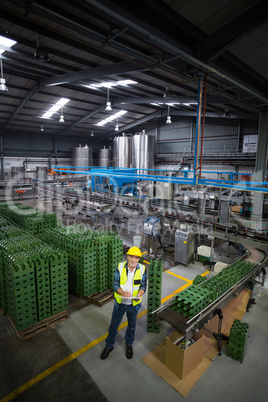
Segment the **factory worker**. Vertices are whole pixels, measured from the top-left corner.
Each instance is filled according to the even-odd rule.
[[[147,284],[147,273],[144,265],[139,263],[139,259],[141,256],[141,250],[137,247],[131,247],[127,253],[127,261],[119,263],[114,275],[114,292],[115,302],[109,329],[109,333],[105,341],[107,345],[101,354],[101,359],[106,359],[113,349],[118,329],[124,315],[126,312],[128,324],[125,336],[126,352],[126,358],[131,359],[133,355],[132,345],[134,340],[135,334],[136,323],[138,311],[141,307],[142,295],[145,293]]]

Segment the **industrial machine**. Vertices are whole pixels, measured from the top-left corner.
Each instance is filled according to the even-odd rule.
[[[193,232],[189,231],[188,231],[186,227],[185,229],[177,229],[175,233],[175,254],[174,261],[183,264],[187,266],[190,263],[194,261],[194,254],[195,236]]]
[[[146,243],[147,245],[147,251],[148,255],[150,255],[152,250],[154,258],[155,257],[157,256],[157,250],[159,245],[161,245],[160,235],[161,227],[161,223],[160,218],[151,216],[146,219],[144,223],[143,230],[144,235],[146,235],[147,239]]]

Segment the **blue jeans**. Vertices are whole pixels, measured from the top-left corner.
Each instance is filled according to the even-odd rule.
[[[131,305],[119,304],[115,300],[115,303],[109,328],[109,333],[106,339],[106,346],[108,349],[113,348],[118,330],[120,324],[125,313],[127,314],[128,324],[125,336],[125,340],[126,346],[131,346],[134,340],[135,334],[136,323],[138,311],[141,306],[140,304],[135,306]]]

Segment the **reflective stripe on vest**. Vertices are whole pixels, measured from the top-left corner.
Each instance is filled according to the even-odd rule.
[[[137,268],[136,268],[133,280],[133,296],[137,295],[141,285],[142,279],[143,274],[144,276],[145,269],[145,265],[143,265],[138,263]],[[127,280],[127,262],[122,262],[118,264],[118,268],[120,275],[120,288],[122,288],[122,286],[126,284]],[[114,291],[114,296],[116,300],[120,305],[122,301],[122,297],[118,297],[119,295],[115,292]],[[138,301],[133,300],[133,306],[137,305],[137,304],[141,303],[142,299],[141,297]]]

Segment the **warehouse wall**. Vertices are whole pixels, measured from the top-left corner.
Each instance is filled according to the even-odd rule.
[[[44,132],[39,135],[34,134],[21,135],[16,132],[2,138],[2,152],[3,158],[2,163],[3,169],[10,176],[10,166],[22,166],[23,162],[26,158],[45,158],[44,163],[51,158],[65,158],[70,159],[68,163],[62,162],[63,165],[71,164],[71,149],[80,145],[85,147],[86,139],[68,136],[62,136],[56,142],[53,135]],[[203,155],[221,155],[224,162],[224,154],[234,154],[253,149],[251,142],[257,139],[258,132],[258,120],[240,120],[221,118],[206,118],[204,134]],[[195,149],[196,121],[196,117],[186,117],[172,116],[172,124],[166,124],[165,119],[157,122],[153,122],[143,127],[147,134],[155,136],[155,155],[160,154],[170,154],[169,160],[174,160],[172,166],[179,161],[185,155],[194,153]],[[98,143],[98,139],[92,139],[89,135],[88,140],[88,146],[92,148],[93,162],[96,158],[96,151],[103,146]],[[211,169],[204,160],[203,170],[219,170],[219,165],[215,163],[215,167]],[[222,169],[226,172],[226,159]],[[246,172],[244,164],[241,171]],[[230,166],[230,170],[234,170],[234,166]],[[252,173],[252,168],[249,168],[249,172]],[[135,130],[131,133],[135,135]]]
[[[80,143],[83,147],[86,143],[86,138],[72,137],[71,136],[61,137],[57,140],[55,140],[53,135],[44,133],[39,135],[27,134],[21,135],[17,133],[2,137],[2,152],[4,157],[18,157],[22,156],[27,157],[45,157],[47,158],[51,156],[67,157],[71,157],[71,148],[78,147]],[[93,151],[98,148],[96,142],[91,140],[91,147]]]
[[[252,134],[258,134],[258,120],[241,121],[236,119],[217,118],[206,118],[204,130],[204,135],[203,150],[204,154],[212,154],[241,152],[243,149],[243,137]],[[161,125],[154,127],[148,125],[146,129],[147,134],[156,136],[156,153],[181,153],[194,152],[196,131],[196,119],[192,117],[186,118],[181,118],[174,116],[171,124],[166,124],[164,120]]]

